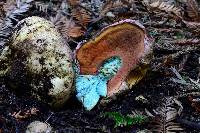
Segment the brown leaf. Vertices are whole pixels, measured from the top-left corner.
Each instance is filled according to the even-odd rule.
[[[186,3],[187,8],[187,12],[189,17],[193,19],[193,21],[200,21],[200,17],[198,3],[197,4],[196,0],[187,0],[187,5]]]
[[[6,2],[3,6],[3,8],[6,13],[10,11],[16,7],[16,0],[6,0]]]
[[[101,16],[105,15],[106,13],[114,8],[120,7],[124,5],[123,4],[121,1],[115,2],[111,0],[112,1],[108,1],[103,5],[101,13]]]
[[[62,29],[60,29],[60,30],[63,35],[63,36],[68,37],[74,37],[74,38],[82,36],[84,33],[84,32],[80,26],[76,25],[74,21],[72,20],[66,19],[63,25]]]
[[[72,6],[76,6],[80,4],[80,1],[78,0],[67,0],[68,3]]]
[[[72,9],[72,16],[77,19],[79,24],[85,27],[86,25],[87,27],[87,25],[91,20],[91,18],[89,14],[85,9],[79,7],[77,8]]]
[[[132,4],[133,2],[134,4],[134,0],[120,0],[112,1],[114,0],[110,0],[106,2],[103,6],[101,11],[100,16],[102,16],[106,15],[106,13],[114,9],[125,7],[127,7],[127,6]]]
[[[84,33],[84,32],[81,27],[80,27],[74,24],[76,23],[72,22],[66,22],[64,25],[62,30],[60,31],[65,35],[70,37],[74,37],[74,38],[82,36]]]
[[[170,4],[166,2],[162,2],[158,0],[159,1],[157,1],[150,3],[149,2],[144,4],[149,8],[153,10],[157,9],[158,10],[164,11],[168,13],[173,13],[178,16],[181,16],[181,9],[180,9],[174,5]]]
[[[59,13],[57,13],[58,14],[54,17],[51,17],[50,19],[54,24],[56,27],[61,33],[64,37],[68,39],[70,37],[74,37],[74,38],[82,36],[84,34],[84,30],[83,32],[82,27],[78,26],[72,19],[69,19]]]

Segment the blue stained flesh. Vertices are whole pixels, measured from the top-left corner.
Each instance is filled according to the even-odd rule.
[[[75,83],[77,95],[76,94],[77,99],[81,102],[86,109],[87,110],[91,110],[98,102],[100,98],[100,96],[105,97],[106,97],[107,93],[107,83],[117,72],[120,68],[122,64],[122,62],[120,58],[118,57],[113,57],[111,58],[106,60],[99,69],[97,74],[95,75],[78,75],[78,72],[77,72],[76,81]],[[75,65],[76,72],[77,70],[77,68]]]

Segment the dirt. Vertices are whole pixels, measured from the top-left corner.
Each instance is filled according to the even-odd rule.
[[[4,132],[24,132],[28,124],[32,121],[36,120],[45,121],[48,119],[48,123],[56,130],[60,132],[133,132],[148,125],[147,123],[141,126],[122,127],[114,128],[115,123],[112,119],[103,117],[103,112],[119,112],[123,114],[130,114],[134,109],[140,110],[144,110],[144,108],[150,110],[154,109],[160,105],[163,97],[176,95],[179,90],[182,89],[179,84],[174,83],[171,79],[172,76],[166,76],[159,72],[155,72],[149,71],[144,79],[138,83],[135,87],[128,91],[118,96],[116,100],[113,101],[105,106],[99,105],[90,111],[86,111],[76,99],[75,97],[72,97],[65,106],[64,108],[58,111],[54,111],[47,106],[28,96],[16,96],[4,83],[4,79],[1,79],[0,96],[1,101],[0,106],[0,115],[1,113],[0,125]],[[195,52],[191,53],[189,59],[183,69],[182,73],[193,78],[198,77],[197,73],[199,69],[198,62],[194,62],[200,55],[200,51]],[[188,101],[186,96],[181,99],[184,109],[181,117],[185,119],[195,119],[196,122],[199,122],[200,118],[198,114],[194,113],[195,112]],[[22,120],[18,120],[14,118],[11,114],[20,110],[25,110],[36,107],[40,111],[38,115]],[[146,104],[135,101],[135,96],[142,95],[148,99],[148,104]],[[188,127],[187,131],[191,133],[191,131]],[[195,132],[194,129],[192,132]]]

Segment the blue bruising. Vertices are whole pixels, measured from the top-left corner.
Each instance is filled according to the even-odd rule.
[[[106,60],[99,69],[98,73],[95,75],[78,75],[79,71],[77,66],[74,67],[75,71],[77,74],[76,79],[76,83],[75,83],[77,95],[76,94],[77,99],[81,102],[86,109],[87,110],[91,110],[98,102],[100,98],[100,96],[105,97],[106,97],[107,93],[107,83],[117,72],[120,68],[122,64],[122,62],[120,58],[118,57],[113,57],[111,58]]]

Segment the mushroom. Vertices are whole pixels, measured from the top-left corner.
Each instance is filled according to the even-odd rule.
[[[80,74],[83,75],[96,75],[100,72],[98,71],[104,61],[112,57],[118,57],[122,60],[122,64],[121,66],[114,76],[110,79],[109,79],[107,87],[107,95],[108,97],[112,96],[120,91],[121,87],[120,87],[125,80],[130,71],[134,69],[143,57],[148,54],[149,49],[149,45],[147,41],[146,33],[144,27],[138,22],[133,20],[127,19],[113,24],[103,29],[100,33],[96,38],[82,44],[77,48],[76,55],[77,60],[79,64],[80,70]]]
[[[64,41],[60,34],[52,23],[43,18],[33,16],[24,19],[18,23],[14,29],[13,35],[11,40],[9,46],[6,46],[1,54],[0,62],[3,67],[0,68],[1,75],[8,77],[8,82],[9,86],[15,89],[18,88],[17,92],[24,92],[29,91],[30,96],[34,96],[38,99],[46,103],[55,108],[63,106],[66,101],[71,95],[74,90],[72,86],[74,78],[74,73],[72,65],[72,52],[68,45]]]
[[[52,133],[53,131],[52,127],[47,123],[42,122],[38,121],[34,121],[32,122],[27,126],[26,133]]]

